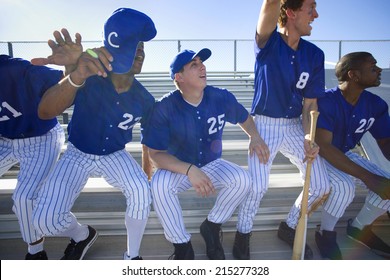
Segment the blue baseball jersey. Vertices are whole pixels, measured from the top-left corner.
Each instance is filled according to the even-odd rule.
[[[386,102],[378,96],[368,91],[364,90],[355,106],[353,106],[345,100],[339,88],[328,89],[324,98],[318,99],[318,104],[320,113],[316,127],[325,129],[333,133],[332,145],[333,145],[345,153],[356,146],[366,132],[369,131],[375,139],[381,139],[390,137],[390,118],[388,110],[388,106]]]
[[[58,123],[57,119],[43,120],[38,117],[38,105],[45,91],[60,81],[64,72],[43,66],[34,66],[28,61],[18,58],[12,58],[7,55],[0,55],[0,82],[1,86],[0,119],[0,136],[12,139],[19,139],[44,135]]]
[[[146,133],[142,143],[153,149],[160,150],[165,150],[179,159],[183,161],[191,163],[201,167],[216,159],[220,158],[222,154],[222,134],[226,121],[234,124],[245,122],[249,115],[248,111],[238,102],[233,94],[227,90],[209,86],[205,86],[203,99],[200,104],[196,107],[188,103],[184,100],[180,91],[178,90],[173,91],[162,97],[156,104]]]
[[[141,133],[150,114],[155,101],[154,97],[135,79],[130,89],[126,92],[119,94],[116,91],[110,79],[103,78],[98,76],[93,76],[88,78],[84,86],[78,90],[74,103],[74,109],[71,121],[68,126],[69,141],[77,148],[85,153],[97,155],[107,155],[125,148],[126,143],[131,142],[133,128],[137,123],[141,123]]]
[[[255,92],[252,106],[251,113],[276,118],[296,118],[300,116],[302,111],[303,98],[319,98],[324,95],[325,85],[324,55],[323,51],[313,44],[303,39],[300,40],[297,50],[291,49],[284,41],[280,33],[275,29],[264,48],[259,49],[255,41],[255,53],[256,57],[255,70]]]

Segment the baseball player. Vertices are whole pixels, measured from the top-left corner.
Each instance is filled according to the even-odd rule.
[[[101,176],[109,183],[122,191],[126,198],[127,207],[125,217],[127,233],[127,248],[123,259],[142,259],[139,255],[140,246],[150,209],[151,198],[148,177],[137,162],[125,149],[125,145],[132,140],[132,129],[139,122],[142,129],[154,104],[154,97],[135,79],[134,75],[140,73],[145,56],[143,41],[148,41],[155,37],[156,31],[153,21],[146,15],[138,11],[126,8],[117,9],[104,24],[104,47],[84,52],[78,60],[77,68],[56,86],[48,90],[40,103],[39,112],[41,118],[49,118],[58,114],[73,104],[74,108],[72,118],[68,126],[69,140],[67,150],[57,164],[40,191],[34,214],[34,224],[45,236],[66,236],[71,239],[62,259],[82,259],[87,251],[95,241],[98,235],[95,229],[88,225],[79,224],[71,209],[90,176]]]
[[[253,219],[259,207],[260,202],[268,188],[270,171],[273,160],[278,152],[289,158],[292,163],[298,167],[303,180],[306,172],[305,160],[313,160],[308,204],[309,210],[329,191],[328,179],[322,159],[318,157],[318,146],[310,147],[310,142],[308,138],[310,130],[310,111],[317,110],[317,98],[323,96],[325,87],[324,78],[324,52],[313,44],[300,37],[310,35],[312,29],[311,25],[318,16],[315,0],[270,0],[263,1],[258,21],[255,38],[255,90],[251,113],[255,116],[255,122],[258,130],[270,150],[270,159],[267,164],[263,164],[255,157],[249,157],[249,170],[254,181],[253,188],[244,203],[242,214],[239,218],[238,230],[233,254],[237,259],[249,258],[249,238],[253,224]],[[296,226],[300,215],[301,194],[292,207],[285,222],[281,222],[278,231],[278,237],[293,247]],[[310,248],[306,245],[304,259],[311,259],[313,254]]]
[[[32,219],[33,204],[42,183],[56,162],[64,141],[64,132],[60,125],[55,117],[45,120],[38,119],[37,107],[44,92],[59,81],[63,76],[63,71],[52,69],[42,66],[34,66],[28,61],[18,58],[12,58],[6,55],[0,55],[0,82],[2,87],[1,92],[0,115],[0,176],[17,163],[21,164],[17,180],[17,184],[12,197],[14,203],[13,210],[17,216],[23,240],[28,244],[28,252],[24,258],[29,260],[48,259],[47,255],[44,249],[42,235],[34,229]]]
[[[390,169],[384,170],[356,153],[351,151],[361,139],[365,133],[369,132],[376,140],[384,156],[390,161],[390,119],[388,106],[384,100],[365,89],[372,87],[380,86],[380,78],[382,69],[377,66],[375,58],[368,52],[357,52],[344,55],[336,65],[335,73],[339,83],[338,87],[327,90],[327,96],[318,101],[320,113],[317,125],[316,140],[320,148],[320,155],[324,158],[330,179],[331,189],[329,197],[323,205],[321,225],[315,234],[315,239],[322,257],[330,259],[342,259],[342,255],[336,241],[336,233],[334,229],[336,224],[354,198],[355,190],[355,179],[360,180],[369,190],[364,205],[356,218],[347,222],[347,236],[366,246],[379,255],[390,258],[390,247],[372,232],[371,225],[378,217],[390,210]]]
[[[207,86],[206,66],[202,63],[212,55],[209,49],[205,48],[196,53],[191,50],[184,50],[176,55],[170,66],[170,74],[177,88],[163,97],[157,102],[148,127],[142,142],[148,146],[151,158],[158,169],[153,176],[151,184],[154,208],[163,226],[166,239],[174,245],[173,258],[177,260],[186,259],[194,259],[194,252],[191,242],[191,234],[186,231],[178,194],[193,187],[199,195],[205,197],[218,191],[215,204],[208,216],[200,226],[200,232],[206,243],[206,252],[209,259],[226,259],[220,240],[221,225],[228,220],[245,197],[251,186],[251,179],[249,173],[237,165],[222,159],[222,134],[226,122],[237,124],[250,136],[250,154],[256,154],[260,161],[265,163],[268,159],[268,149],[256,130],[253,119],[242,105],[238,103],[233,94],[225,89]]]

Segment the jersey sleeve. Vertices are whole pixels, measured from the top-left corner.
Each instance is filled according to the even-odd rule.
[[[257,58],[260,52],[265,49],[271,48],[274,43],[276,42],[278,30],[277,32],[277,27],[276,26],[274,30],[271,34],[268,40],[265,45],[262,49],[259,48],[257,44],[256,39],[254,41],[254,49],[255,57]]]
[[[369,130],[369,131],[375,139],[381,139],[390,137],[390,122],[389,109],[388,105],[384,100],[377,96],[376,95],[376,99],[374,103],[375,109],[378,113],[378,114],[375,119],[375,121],[373,125]]]
[[[143,99],[143,110],[144,112],[142,118],[140,122],[141,134],[141,138],[143,135],[145,127],[149,125],[149,121],[152,115],[153,109],[155,103],[155,99],[154,98],[149,92],[145,92],[145,95]]]
[[[158,150],[167,150],[169,145],[170,139],[169,122],[170,124],[169,117],[169,106],[164,100],[158,101],[154,104],[150,117],[147,122],[147,126],[143,134],[144,134],[141,143],[153,149]]]
[[[334,112],[335,104],[328,98],[325,97],[323,98],[318,99],[318,110],[320,114],[319,114],[317,122],[317,128],[320,128],[325,129],[331,132],[335,131],[334,130],[334,126],[335,118],[334,120],[335,115]]]
[[[33,91],[39,93],[41,97],[49,88],[53,86],[59,82],[63,75],[63,71],[58,70],[50,68],[43,66],[38,66],[30,65],[29,70],[26,75],[26,80],[27,78],[30,82],[30,86],[32,87]]]
[[[320,98],[325,96],[325,77],[324,58],[325,60],[324,52],[320,49],[316,47],[313,48],[315,52],[311,59],[313,60],[313,67],[311,75],[313,75],[312,76],[309,81],[310,81],[307,85],[304,91],[304,98]]]
[[[243,105],[239,103],[233,93],[232,93],[227,90],[223,90],[223,93],[225,97],[225,101],[224,103],[226,107],[226,114],[225,116],[227,121],[233,124],[242,123],[246,121],[249,114],[247,110]]]

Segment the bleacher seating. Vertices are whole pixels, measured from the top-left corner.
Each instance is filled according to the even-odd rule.
[[[83,192],[77,200],[73,210],[79,218],[80,222],[93,224],[99,231],[101,235],[112,235],[125,234],[125,228],[123,222],[123,214],[126,206],[123,195],[118,191],[111,187],[101,178],[91,178]],[[297,169],[284,156],[280,155],[275,159],[271,174],[270,187],[261,205],[255,223],[255,230],[267,230],[277,228],[280,221],[284,219],[292,204],[298,195],[302,188],[300,176]],[[12,211],[12,191],[16,184],[16,178],[18,171],[18,164],[0,178],[0,238],[20,238],[18,223]],[[249,110],[253,96],[254,79],[251,72],[222,72],[218,73],[208,73],[208,84],[226,88],[235,94],[238,100]],[[248,136],[236,125],[227,124],[224,131],[223,157],[242,166],[247,169],[247,158]],[[212,206],[215,197],[204,199],[198,198],[194,191],[189,191],[180,195],[183,205],[183,213],[190,232],[198,231],[198,227]],[[167,73],[143,73],[136,78],[157,98],[174,89],[174,84]],[[141,160],[141,152],[139,126],[134,127],[134,142],[128,144],[126,148],[140,164]],[[358,192],[354,202],[343,217],[343,221],[353,216],[361,206],[364,200],[364,191]],[[162,234],[162,228],[154,212],[152,211],[145,234]],[[58,119],[65,131],[67,124],[72,116],[72,108],[68,108]],[[319,221],[319,213],[315,212],[309,220],[309,227],[314,227]],[[237,216],[234,216],[224,227],[226,231],[233,231]]]

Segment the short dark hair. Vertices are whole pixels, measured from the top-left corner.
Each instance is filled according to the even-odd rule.
[[[295,11],[301,8],[305,0],[282,0],[281,3],[280,9],[280,13],[278,21],[280,27],[284,27],[286,25],[287,21],[287,15],[286,13],[287,9],[291,9],[291,10]]]
[[[372,57],[372,54],[368,52],[353,52],[345,55],[338,61],[335,67],[335,74],[339,82],[343,82],[348,81],[348,71],[353,70],[357,70],[361,68],[361,65],[367,58]]]

